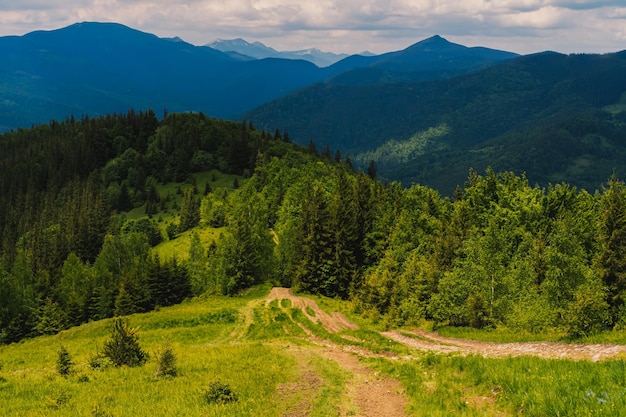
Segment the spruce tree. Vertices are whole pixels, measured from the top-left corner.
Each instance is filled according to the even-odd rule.
[[[104,345],[102,354],[111,360],[114,366],[138,366],[142,365],[147,361],[148,357],[147,353],[141,349],[138,339],[138,328],[130,328],[128,321],[124,321],[120,316],[114,320],[111,332],[111,338]]]
[[[623,182],[619,181],[614,174],[608,182],[608,187],[602,195],[599,231],[599,249],[595,261],[600,277],[608,289],[608,303],[613,309],[615,315],[619,306],[623,305],[626,297],[626,259],[623,255],[626,251],[626,188]]]
[[[56,366],[57,366],[57,371],[60,375],[65,376],[70,375],[73,364],[71,357],[65,346],[61,345],[58,354]]]

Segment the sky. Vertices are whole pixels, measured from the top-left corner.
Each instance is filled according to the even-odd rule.
[[[20,35],[37,30],[50,30],[85,21],[116,22],[162,37],[179,37],[192,44],[203,45],[218,39],[244,38],[248,41],[259,41],[278,50],[289,51],[314,47],[337,53],[355,53],[366,51],[377,53],[399,50],[436,34],[454,42],[469,46],[483,46],[525,54],[550,50],[565,53],[602,53],[626,50],[626,0],[244,0],[0,0],[0,36]]]

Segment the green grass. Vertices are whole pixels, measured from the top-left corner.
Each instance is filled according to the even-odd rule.
[[[410,416],[613,416],[626,415],[626,361],[618,360],[597,362],[541,359],[532,357],[494,358],[426,353],[410,349],[382,337],[374,326],[361,319],[361,329],[330,334],[320,325],[309,321],[301,310],[292,308],[290,303],[276,300],[266,306],[264,299],[271,287],[263,284],[237,297],[205,296],[147,313],[129,316],[131,327],[139,327],[139,343],[151,357],[143,367],[90,369],[89,361],[108,339],[112,319],[88,323],[53,336],[40,337],[0,347],[0,402],[3,416],[265,416],[301,415],[320,416],[336,415],[340,405],[345,404],[345,387],[352,375],[323,354],[323,349],[311,343],[303,327],[317,336],[338,345],[352,346],[383,354],[363,361],[376,370],[400,380],[410,400]],[[157,353],[167,344],[171,345],[177,360],[178,377],[155,378]],[[208,404],[203,395],[214,382],[226,384],[236,393],[238,401],[226,404]],[[72,373],[67,377],[60,376],[55,369],[61,343],[67,349],[73,362]],[[319,305],[327,312],[346,311],[350,303],[315,296]],[[453,335],[470,334],[474,337],[495,337],[492,332],[459,332]],[[390,354],[397,359],[385,359]]]
[[[459,327],[447,326],[436,329],[441,336],[466,339],[488,342],[498,342],[502,343],[523,342],[548,341],[562,341],[566,338],[566,334],[562,332],[546,333],[532,333],[524,331],[512,330],[504,328],[490,329],[477,329],[466,327]]]
[[[478,356],[469,356],[425,354],[417,359],[409,361],[390,361],[382,359],[369,360],[370,365],[397,378],[404,384],[411,399],[411,410],[416,415],[441,416],[475,416],[518,415],[542,417],[547,416],[617,416],[626,414],[626,363],[621,360],[596,363],[581,361],[557,360],[546,360],[530,357],[491,359]]]
[[[191,237],[194,232],[198,234],[203,245],[206,247],[213,241],[217,241],[224,230],[224,228],[197,227],[183,233],[173,240],[166,240],[153,248],[153,251],[159,255],[160,259],[165,260],[169,260],[175,258],[180,261],[185,260],[189,257],[189,252],[191,245]]]
[[[617,331],[604,332],[576,340],[571,340],[565,332],[553,332],[533,333],[503,328],[491,329],[475,329],[467,327],[459,327],[446,326],[436,330],[441,336],[489,342],[507,343],[518,342],[536,342],[543,341],[580,343],[599,344],[603,343],[616,344],[626,344],[626,331]]]

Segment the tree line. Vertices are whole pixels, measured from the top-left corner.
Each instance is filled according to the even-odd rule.
[[[268,281],[301,291],[352,300],[355,310],[390,327],[430,320],[438,326],[505,327],[534,332],[557,329],[576,337],[602,330],[623,328],[626,318],[624,303],[626,284],[626,186],[614,176],[594,195],[563,183],[542,187],[530,184],[524,175],[487,170],[483,175],[473,171],[450,199],[421,184],[408,187],[377,181],[375,164],[371,163],[366,173],[355,168],[349,158],[291,144],[287,134],[260,132],[249,124],[221,121],[198,114],[171,114],[159,122],[152,112],[62,122],[6,134],[0,140],[12,149],[0,162],[3,214],[0,277],[0,339],[6,343],[37,334],[50,333],[89,320],[145,311],[208,292],[233,295],[253,285]],[[191,230],[191,246],[186,260],[162,260],[150,249],[164,237],[152,216],[161,210],[155,184],[188,179],[189,174],[213,169],[242,176],[242,185],[233,190],[205,188],[205,194],[184,192],[176,229]],[[48,141],[70,152],[62,157],[76,162],[76,172],[56,173],[52,168],[58,153]],[[120,225],[115,214],[144,204],[147,217]],[[223,229],[217,241],[202,241],[194,227]],[[99,149],[108,149],[108,160],[92,153],[99,138],[108,138]],[[82,144],[76,156],[65,142]],[[81,157],[92,157],[90,169],[82,165]],[[19,172],[14,181],[7,181],[10,172]]]

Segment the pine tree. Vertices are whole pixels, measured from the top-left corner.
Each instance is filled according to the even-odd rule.
[[[608,187],[604,192],[601,199],[601,212],[599,232],[599,247],[595,262],[601,279],[608,288],[608,302],[616,315],[616,309],[623,304],[626,298],[626,258],[624,254],[626,250],[626,186],[613,175],[608,183]]]
[[[200,201],[195,197],[192,189],[188,189],[184,192],[181,205],[180,216],[180,222],[178,228],[178,232],[181,233],[194,227],[197,226],[200,220]]]
[[[111,338],[104,345],[102,354],[111,360],[114,366],[138,366],[142,365],[147,361],[148,357],[147,353],[140,348],[138,337],[138,328],[130,328],[129,323],[118,316],[114,321],[111,332]]]
[[[61,345],[58,353],[56,365],[58,373],[63,376],[66,376],[70,374],[72,369],[73,363],[70,355],[65,346]]]

